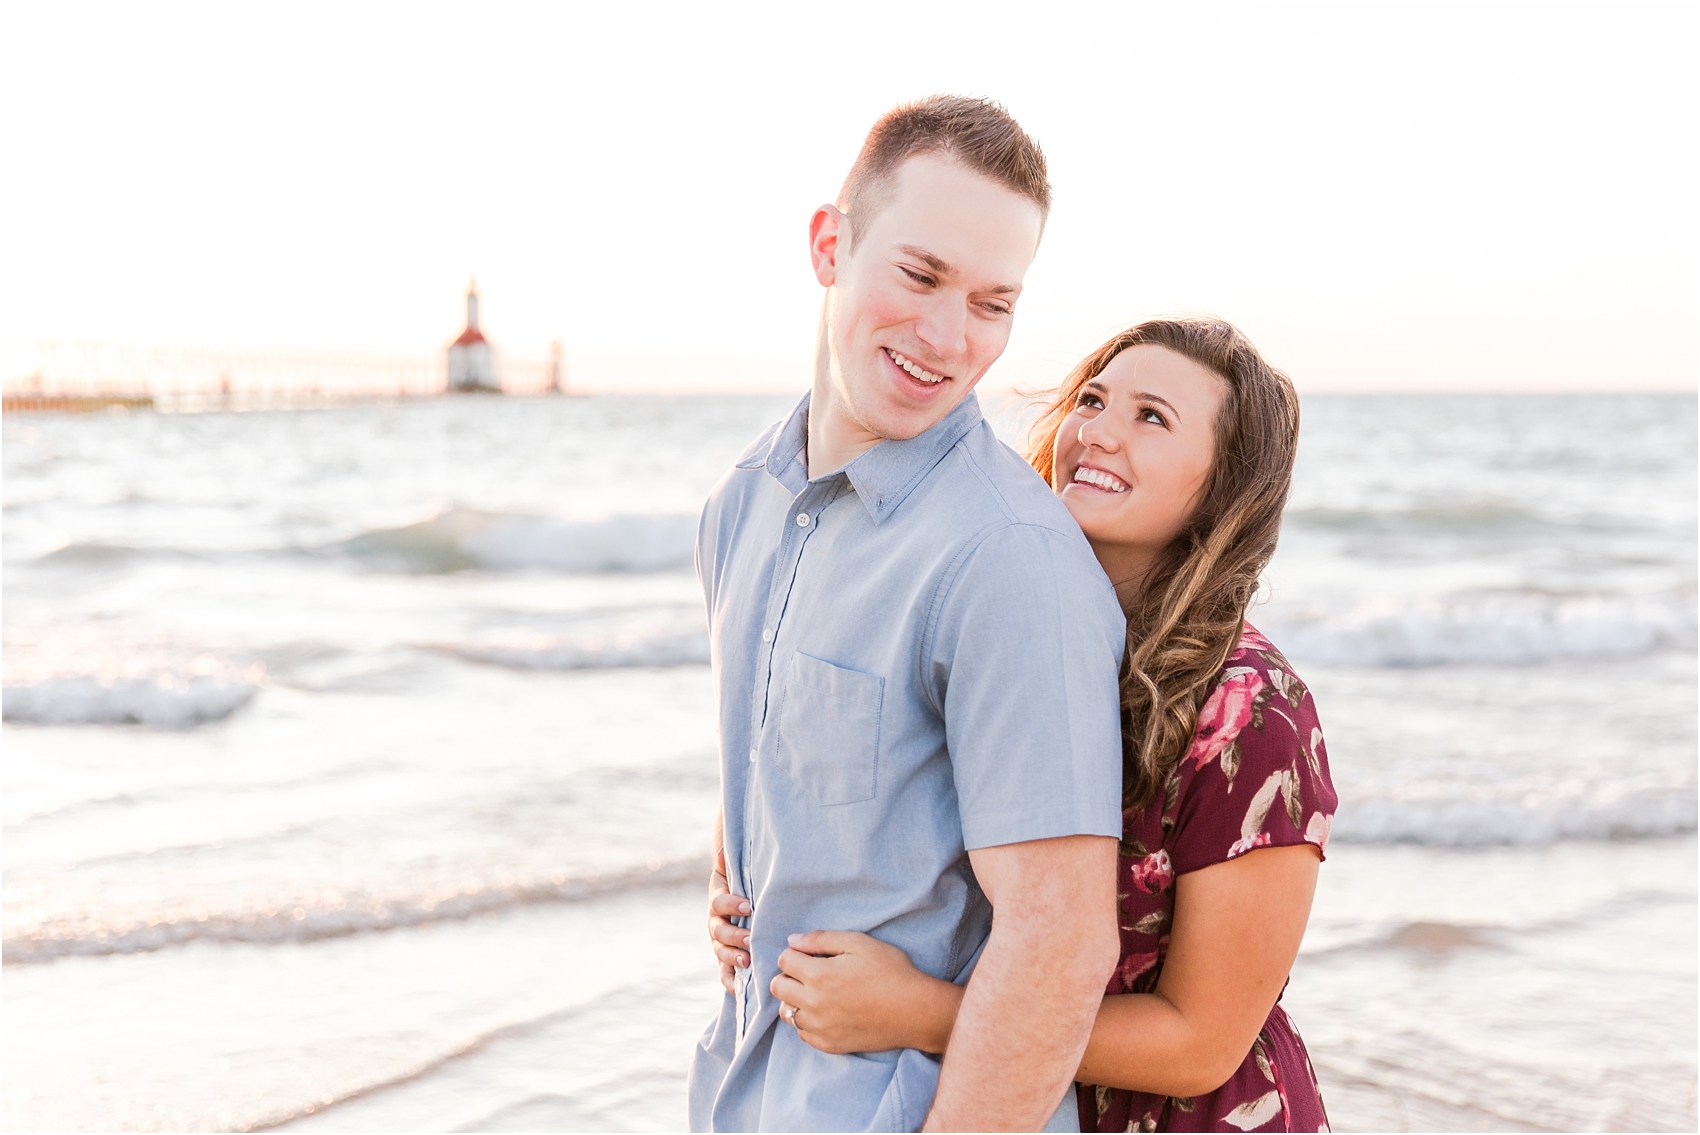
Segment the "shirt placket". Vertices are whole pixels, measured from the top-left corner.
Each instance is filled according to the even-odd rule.
[[[770,755],[773,747],[765,729],[770,703],[774,657],[781,626],[796,580],[798,566],[807,542],[819,526],[819,515],[848,481],[842,475],[809,485],[794,497],[784,516],[782,533],[761,630],[757,672],[760,677],[751,705],[749,762],[758,766],[764,754]],[[752,828],[748,813],[754,793],[746,790],[744,797],[745,814],[743,826],[744,844],[740,867],[744,895],[753,893],[749,870],[753,855]],[[742,972],[746,980],[739,1006],[739,1034],[746,1032],[750,1019],[753,967]]]

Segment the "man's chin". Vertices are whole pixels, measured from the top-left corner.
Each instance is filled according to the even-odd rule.
[[[918,404],[889,393],[877,400],[878,404],[861,407],[863,419],[872,433],[889,440],[907,440],[920,435],[942,420],[961,402],[968,392],[955,385],[958,380],[950,379],[946,389],[939,390],[936,396]]]
[[[921,435],[944,418],[955,405],[954,401],[940,409],[936,407],[928,407],[910,410],[888,408],[869,423],[871,431],[884,439],[897,441],[908,440]]]

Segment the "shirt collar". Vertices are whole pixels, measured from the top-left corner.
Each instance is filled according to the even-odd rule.
[[[837,472],[846,476],[876,525],[883,522],[944,457],[983,417],[975,392],[971,392],[940,421],[915,438],[881,441]],[[766,470],[795,495],[808,484],[806,465],[807,423],[810,396],[806,393],[775,435],[764,462]]]

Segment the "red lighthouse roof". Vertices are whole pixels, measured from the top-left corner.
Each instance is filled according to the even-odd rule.
[[[466,296],[466,328],[451,346],[457,347],[467,347],[486,342],[485,336],[479,330],[479,298],[475,281],[470,281]]]

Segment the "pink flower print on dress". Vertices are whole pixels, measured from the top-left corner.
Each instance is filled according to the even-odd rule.
[[[1275,649],[1272,643],[1259,631],[1247,622],[1242,628],[1240,641],[1235,653],[1250,650],[1260,650],[1271,651]]]
[[[1259,832],[1254,835],[1240,839],[1231,845],[1228,851],[1228,858],[1232,859],[1244,854],[1249,851],[1260,847],[1269,846],[1272,842],[1272,836],[1267,832]]]
[[[1165,890],[1171,885],[1173,878],[1172,864],[1167,849],[1160,849],[1132,865],[1130,872],[1130,878],[1134,886],[1148,894],[1157,894]]]
[[[1138,978],[1155,967],[1159,956],[1157,952],[1128,954],[1119,964],[1114,975],[1114,980],[1120,984],[1120,988],[1125,991],[1133,989]]]
[[[1193,740],[1186,756],[1200,768],[1215,760],[1251,720],[1256,697],[1264,688],[1263,676],[1254,669],[1226,670],[1227,677],[1217,686],[1201,709]]]

